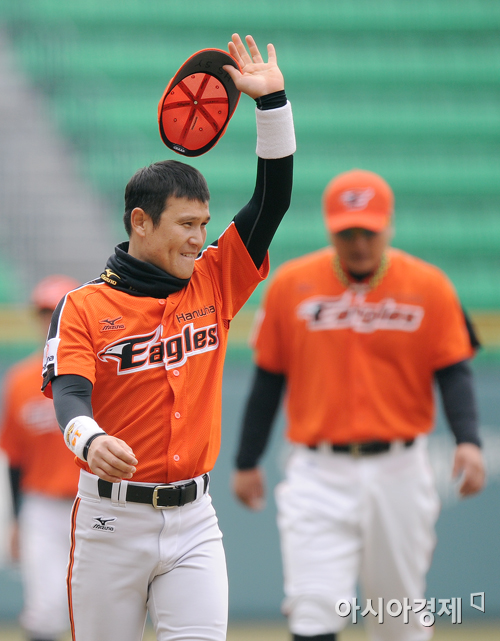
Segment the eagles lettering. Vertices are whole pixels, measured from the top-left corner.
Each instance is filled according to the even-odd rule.
[[[338,297],[315,297],[303,301],[297,309],[297,317],[306,320],[310,331],[336,330],[349,328],[358,333],[371,333],[382,330],[413,332],[419,328],[424,315],[424,309],[420,306],[399,303],[391,298],[386,298],[376,303],[370,303],[365,301],[362,295],[350,293],[349,291]]]
[[[157,367],[164,367],[168,370],[183,365],[189,357],[217,349],[219,342],[216,324],[196,329],[192,323],[183,328],[182,332],[174,336],[161,338],[162,327],[160,326],[150,334],[128,337],[112,343],[98,353],[98,358],[102,361],[115,360],[117,364],[117,374],[122,375]]]

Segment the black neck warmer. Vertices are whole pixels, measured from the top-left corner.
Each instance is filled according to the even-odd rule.
[[[129,242],[123,242],[115,247],[115,254],[111,255],[107,262],[106,267],[101,277],[109,286],[134,296],[165,298],[170,294],[179,291],[187,285],[190,279],[179,279],[151,264],[132,257],[128,252]]]

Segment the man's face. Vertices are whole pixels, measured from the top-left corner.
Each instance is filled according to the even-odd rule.
[[[361,276],[371,274],[378,266],[382,258],[384,252],[388,246],[392,236],[392,227],[390,225],[380,232],[374,232],[366,229],[356,228],[351,228],[335,233],[330,234],[332,243],[336,249],[341,262],[344,268],[352,274]]]
[[[206,240],[206,226],[210,219],[208,203],[203,203],[199,201],[172,197],[167,200],[167,204],[161,215],[160,223],[157,227],[153,227],[151,219],[146,214],[141,225],[135,229],[141,240],[140,245],[134,244],[134,256],[139,259],[152,264],[178,278],[185,279],[190,278],[193,272],[195,260],[201,250]]]

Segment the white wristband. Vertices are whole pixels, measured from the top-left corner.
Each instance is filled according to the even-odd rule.
[[[83,455],[84,449],[90,437],[96,434],[105,434],[105,431],[100,428],[96,421],[87,416],[79,416],[69,421],[64,431],[64,439],[67,446],[76,456],[82,460],[85,460]]]
[[[293,154],[296,150],[296,145],[293,118],[290,101],[284,106],[273,109],[263,110],[256,109],[257,133],[257,145],[256,152],[259,157],[265,159],[274,159],[283,158]]]

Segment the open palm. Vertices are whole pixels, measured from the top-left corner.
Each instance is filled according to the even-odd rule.
[[[230,75],[237,88],[242,92],[254,99],[284,89],[284,78],[278,66],[275,49],[272,44],[267,44],[268,62],[264,62],[261,54],[252,36],[246,36],[245,40],[248,46],[248,50],[238,34],[233,34],[228,46],[229,52],[239,64],[241,71],[230,65],[225,65],[224,68]]]

